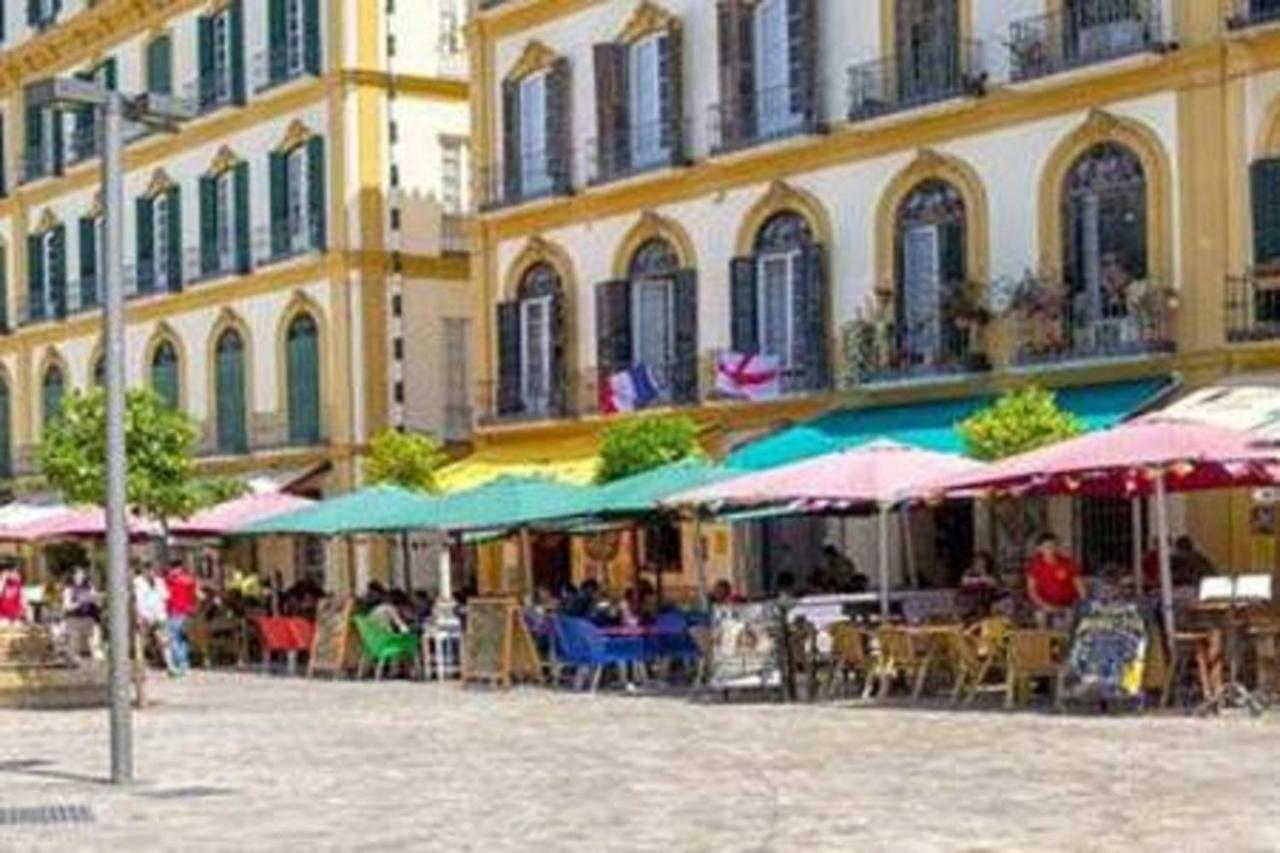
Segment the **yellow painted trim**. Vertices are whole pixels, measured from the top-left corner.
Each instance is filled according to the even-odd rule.
[[[387,100],[381,92],[362,87],[356,91],[357,141],[356,192],[358,217],[359,250],[364,253],[385,251],[386,170],[384,145],[387,117]],[[390,389],[388,315],[388,275],[378,270],[361,271],[359,286],[360,344],[359,358],[363,360],[364,399],[352,402],[364,413],[364,434],[352,436],[356,440],[362,440],[387,425],[390,411]],[[378,66],[382,47],[381,28],[385,6],[381,0],[358,0],[356,38],[357,66],[367,68]]]
[[[1146,181],[1148,267],[1151,274],[1166,285],[1173,286],[1174,261],[1171,240],[1172,205],[1172,172],[1168,155],[1156,134],[1143,124],[1094,109],[1082,124],[1059,143],[1047,160],[1041,172],[1038,207],[1039,237],[1041,270],[1054,279],[1061,273],[1062,243],[1062,212],[1061,195],[1065,180],[1079,158],[1094,146],[1104,142],[1118,143],[1132,151],[1140,159]]]
[[[206,341],[205,365],[206,379],[206,417],[203,423],[207,438],[216,437],[218,428],[217,419],[218,408],[217,387],[217,354],[218,344],[224,334],[232,330],[240,336],[243,356],[245,383],[245,428],[251,444],[254,426],[254,418],[257,413],[254,362],[254,342],[251,329],[241,315],[232,307],[224,307],[209,332]]]
[[[177,186],[163,168],[159,168],[154,171],[147,188],[143,193],[143,197],[149,199],[153,199],[162,194]]]
[[[966,216],[966,256],[967,276],[972,281],[987,282],[989,274],[990,231],[988,201],[984,186],[976,171],[969,164],[958,158],[943,155],[929,149],[922,149],[911,164],[896,174],[882,192],[876,210],[875,238],[876,242],[875,289],[881,293],[891,294],[897,289],[895,256],[897,241],[897,224],[900,207],[912,191],[927,180],[942,180],[955,187],[964,201]]]
[[[303,146],[315,135],[302,119],[294,119],[288,126],[284,135],[275,150],[285,154]]]
[[[304,316],[309,317],[316,325],[320,402],[320,412],[322,435],[328,435],[330,426],[329,419],[334,414],[328,411],[329,406],[332,371],[329,362],[333,353],[329,344],[331,334],[327,317],[321,306],[303,291],[298,289],[292,296],[289,303],[278,318],[275,332],[277,399],[277,411],[287,414],[289,381],[288,370],[288,330],[295,320]]]
[[[783,181],[772,182],[768,189],[752,206],[743,219],[738,231],[735,254],[740,257],[753,254],[757,235],[764,224],[777,214],[789,211],[800,215],[808,222],[816,240],[830,249],[834,244],[834,232],[827,210],[815,196],[807,191]]]
[[[243,160],[228,146],[224,145],[219,150],[213,160],[207,174],[211,176],[219,176],[231,170]]]
[[[178,361],[177,369],[179,388],[178,407],[180,411],[189,412],[189,384],[186,373],[192,365],[184,340],[166,321],[157,322],[143,354],[142,371],[144,376],[143,385],[154,392],[153,377],[153,365],[156,354],[162,344],[167,343],[174,347]]]
[[[579,284],[574,264],[571,256],[562,246],[538,237],[530,239],[508,266],[501,296],[502,302],[517,299],[521,281],[530,269],[540,264],[546,264],[552,267],[560,277],[563,291],[568,299],[574,300],[578,292]],[[573,318],[574,312],[566,310],[566,318]]]
[[[628,277],[632,259],[636,251],[650,240],[661,239],[670,244],[676,252],[681,269],[698,269],[698,264],[695,244],[684,227],[677,221],[647,209],[619,243],[614,255],[612,270],[614,279],[624,279]]]
[[[342,82],[349,86],[377,88],[386,91],[394,89],[397,97],[404,96],[438,100],[449,100],[466,101],[470,96],[470,86],[468,81],[459,79],[405,74],[398,73],[394,74],[370,69],[351,69],[342,71]]]
[[[61,373],[63,384],[63,399],[74,389],[68,363],[57,347],[50,346],[46,348],[38,364],[34,379],[35,380],[33,389],[34,403],[31,407],[33,418],[31,433],[38,440],[42,435],[45,418],[43,389],[49,372],[56,367]]]
[[[534,40],[528,43],[515,63],[504,78],[509,82],[519,81],[550,68],[560,56],[543,42]]]
[[[33,236],[46,233],[61,224],[52,208],[46,207],[42,211],[40,216],[31,234]]]
[[[633,44],[648,36],[665,33],[680,26],[681,22],[676,15],[651,0],[642,0],[628,19],[617,36],[617,41],[626,44]]]
[[[577,14],[594,6],[603,4],[606,0],[514,0],[506,4],[489,9],[478,10],[475,23],[487,38],[499,39]]]

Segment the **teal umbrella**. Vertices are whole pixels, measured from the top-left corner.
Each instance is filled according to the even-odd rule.
[[[424,526],[450,531],[469,531],[510,529],[564,520],[590,515],[594,506],[593,489],[563,483],[549,478],[528,476],[508,476],[499,478],[473,489],[440,497],[427,515],[430,520]]]
[[[696,459],[685,459],[595,488],[595,513],[602,516],[631,516],[652,514],[663,510],[659,505],[668,498],[683,492],[717,483],[744,473]]]
[[[431,528],[423,520],[429,520],[441,499],[389,485],[380,485],[363,489],[317,503],[305,509],[268,518],[245,526],[236,532],[245,535],[293,535],[338,536],[368,533],[393,533]]]

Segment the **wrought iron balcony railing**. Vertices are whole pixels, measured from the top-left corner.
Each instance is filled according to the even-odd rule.
[[[633,125],[619,129],[618,139],[590,139],[587,146],[586,174],[588,183],[594,185],[627,178],[650,171],[684,164],[688,125],[687,119],[673,122],[659,121]]]
[[[1225,332],[1226,340],[1233,343],[1280,339],[1280,270],[1272,274],[1251,271],[1239,276],[1231,276],[1226,279],[1225,296]]]
[[[1176,295],[1167,288],[1148,282],[1132,282],[1122,294],[1072,292],[1060,285],[1051,285],[1035,295],[1019,299],[1011,311],[1014,340],[1012,360],[1017,365],[1038,364],[1084,360],[1121,358],[1174,352],[1173,320],[1178,305]]]
[[[206,457],[235,455],[280,450],[299,450],[326,445],[330,438],[329,428],[334,412],[332,407],[322,406],[316,411],[305,415],[293,422],[288,411],[254,412],[248,416],[242,441],[219,441],[216,423],[212,418],[198,424],[199,439],[197,447],[197,455]]]
[[[711,106],[709,113],[710,146],[713,153],[723,153],[751,147],[772,141],[821,131],[824,125],[820,84],[761,88],[748,96],[733,96]]]
[[[849,84],[849,121],[860,121],[961,97],[981,96],[985,92],[987,80],[981,42],[962,40],[953,43],[919,50],[909,54],[891,56],[852,66],[848,70]]]
[[[990,371],[990,361],[976,344],[976,330],[944,316],[877,322],[860,319],[847,325],[843,336],[847,366],[845,384],[849,386],[931,379]]]
[[[1227,19],[1227,25],[1229,29],[1236,30],[1280,21],[1280,0],[1234,0],[1234,9]]]
[[[545,382],[521,382],[524,387],[507,388],[496,382],[486,382],[481,385],[482,399],[478,422],[483,425],[495,425],[575,418],[583,411],[581,392],[587,384],[581,381],[579,376],[570,375],[562,377],[548,377]]]
[[[1145,52],[1165,50],[1170,44],[1163,23],[1160,0],[1087,0],[1087,2],[1067,2],[1061,11],[1015,21],[1010,26],[1010,74],[1013,81],[1024,81]]]
[[[541,150],[524,152],[517,163],[513,165],[498,161],[480,170],[481,209],[495,209],[551,197],[569,195],[572,191],[572,148],[567,145],[553,145]]]

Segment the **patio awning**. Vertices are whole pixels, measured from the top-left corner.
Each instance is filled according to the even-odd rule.
[[[958,424],[994,401],[989,395],[911,405],[836,410],[735,450],[725,462],[728,467],[749,471],[760,471],[824,454],[857,447],[879,439],[886,439],[932,451],[955,454],[964,453],[963,442],[956,428]],[[1056,390],[1059,405],[1078,416],[1090,431],[1112,426],[1149,406],[1177,384],[1173,377],[1080,386]]]
[[[316,503],[302,509],[250,523],[233,531],[245,535],[294,535],[337,536],[370,533],[392,533],[429,528],[422,520],[431,516],[438,499],[395,487],[382,485],[371,487]]]
[[[257,494],[251,493],[212,506],[193,514],[190,518],[174,521],[170,526],[171,533],[180,536],[217,536],[230,535],[244,526],[260,521],[309,508],[314,502],[307,499],[281,492]]]
[[[601,516],[640,515],[656,511],[662,501],[677,494],[723,481],[731,477],[739,476],[741,472],[700,460],[689,459],[677,462],[599,487],[593,496],[595,512]]]
[[[555,438],[540,442],[507,442],[482,447],[472,454],[440,470],[436,476],[437,486],[442,493],[458,492],[483,486],[503,477],[541,477],[576,486],[588,485],[594,480],[599,462],[599,443],[593,436],[574,439]]]
[[[1212,385],[1189,392],[1156,413],[1159,417],[1183,420],[1252,433],[1256,438],[1273,442],[1280,440],[1280,373],[1263,373],[1230,377]]]

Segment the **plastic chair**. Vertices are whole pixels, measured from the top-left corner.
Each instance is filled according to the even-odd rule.
[[[415,673],[420,669],[420,639],[419,635],[397,633],[382,626],[367,616],[356,616],[353,620],[364,649],[364,654],[361,664],[361,676],[367,661],[373,661],[375,665],[375,680],[380,680],[387,665],[402,662],[408,662]]]
[[[567,617],[557,617],[553,624],[554,639],[558,663],[578,668],[579,676],[588,675],[592,694],[597,690],[605,667],[612,665],[617,667],[620,675],[624,677],[626,665],[643,663],[646,658],[644,643],[640,637],[605,637],[594,624],[587,620]]]
[[[690,624],[685,614],[679,611],[671,610],[657,614],[653,627],[653,653],[655,657],[667,660],[678,660],[686,664],[695,664],[701,657],[700,650],[690,633]]]

